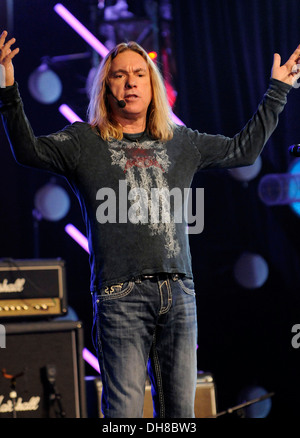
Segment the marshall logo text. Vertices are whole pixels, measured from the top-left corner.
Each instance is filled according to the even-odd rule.
[[[33,396],[28,400],[30,401],[23,401],[22,397],[18,397],[16,401],[15,408],[13,408],[13,403],[10,399],[6,401],[4,401],[5,396],[1,395],[0,396],[0,414],[4,413],[13,412],[13,410],[20,412],[23,411],[37,411],[39,407],[40,400],[40,396]]]
[[[7,279],[5,279],[1,282],[0,283],[0,293],[10,293],[21,292],[24,290],[24,286],[26,281],[24,278],[17,278],[14,283],[9,283]]]

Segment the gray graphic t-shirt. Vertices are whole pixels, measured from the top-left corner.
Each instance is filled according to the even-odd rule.
[[[89,244],[91,275],[91,291],[97,291],[102,287],[129,280],[142,274],[166,273],[180,273],[192,278],[191,258],[189,246],[187,204],[188,194],[195,172],[211,168],[227,168],[249,165],[254,162],[277,125],[279,116],[286,102],[286,97],[291,87],[279,81],[271,79],[270,86],[254,115],[239,133],[231,139],[222,135],[211,135],[181,126],[175,127],[173,138],[166,142],[151,138],[146,132],[134,135],[125,134],[122,140],[103,141],[97,130],[83,122],[77,122],[52,135],[36,137],[25,115],[17,84],[0,90],[0,111],[15,158],[20,164],[46,170],[65,177],[75,193],[80,203]]]

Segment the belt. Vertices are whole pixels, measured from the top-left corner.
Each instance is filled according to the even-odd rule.
[[[143,274],[134,278],[134,281],[138,283],[139,283],[144,280],[160,281],[168,279],[171,279],[175,281],[184,276],[183,274],[173,273],[172,274],[168,273],[160,273],[156,274]]]

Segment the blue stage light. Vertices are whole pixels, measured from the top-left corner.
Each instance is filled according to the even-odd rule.
[[[46,64],[42,64],[31,74],[28,81],[28,85],[31,95],[39,102],[43,104],[51,104],[57,101],[60,97],[62,93],[62,84],[60,79],[56,73],[49,68]]]
[[[290,167],[289,172],[290,174],[295,176],[296,175],[299,177],[298,180],[300,183],[300,159],[295,159],[297,160],[294,160]],[[299,216],[300,216],[300,202],[294,202],[290,204],[290,205],[293,211]],[[298,184],[296,188],[297,190],[297,194],[299,200],[300,198],[300,184]]]

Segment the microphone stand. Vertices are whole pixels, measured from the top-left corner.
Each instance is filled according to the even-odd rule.
[[[2,374],[4,378],[10,380],[10,386],[11,390],[9,394],[9,396],[12,402],[13,414],[13,418],[17,418],[16,405],[17,396],[16,385],[16,379],[19,377],[24,375],[24,372],[19,373],[15,375],[13,375],[7,374],[6,369],[2,369]]]
[[[53,404],[56,402],[58,406],[58,411],[55,411],[57,417],[60,418],[65,418],[66,414],[63,408],[61,400],[62,398],[60,393],[58,393],[56,388],[54,384],[52,388],[52,392],[50,395],[50,400]]]
[[[66,416],[65,410],[63,409],[62,400],[61,394],[58,391],[56,385],[56,366],[54,365],[47,365],[43,371],[45,372],[46,381],[48,388],[48,398],[50,405],[54,407],[55,402],[56,403],[58,407],[58,411],[54,408],[56,416],[56,417],[61,418],[65,418]]]
[[[235,406],[235,407],[230,408],[219,413],[214,417],[217,418],[226,414],[231,414],[236,411],[243,410],[244,408],[249,406],[255,403],[262,401],[271,397],[276,393],[272,392],[270,393],[268,393],[262,396],[243,403]]]

